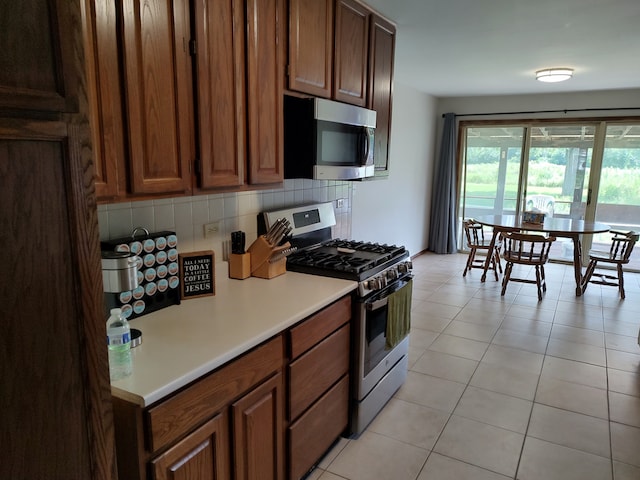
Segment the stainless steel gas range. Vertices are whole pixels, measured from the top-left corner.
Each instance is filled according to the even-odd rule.
[[[279,219],[287,219],[292,227],[291,235],[287,240],[298,249],[287,258],[286,270],[353,280],[359,282],[353,298],[351,384],[352,405],[350,431],[353,436],[359,436],[403,383],[407,375],[409,334],[391,342],[388,334],[391,323],[403,321],[407,326],[410,322],[410,306],[401,311],[405,318],[398,319],[397,308],[390,309],[389,299],[402,298],[410,304],[412,283],[412,267],[408,251],[402,246],[388,245],[331,238],[331,228],[336,222],[332,203],[328,202],[261,213],[259,217],[259,233],[263,233]]]

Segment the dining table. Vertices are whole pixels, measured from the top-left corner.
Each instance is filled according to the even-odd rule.
[[[573,257],[574,273],[576,284],[576,296],[582,296],[582,252],[581,235],[607,232],[612,227],[603,223],[569,218],[545,216],[543,223],[528,223],[523,221],[522,215],[481,215],[473,218],[478,223],[493,228],[493,233],[490,244],[489,252],[493,251],[499,234],[505,232],[521,231],[546,233],[555,237],[568,238],[573,241]],[[487,255],[481,280],[485,282],[491,259],[491,255]]]

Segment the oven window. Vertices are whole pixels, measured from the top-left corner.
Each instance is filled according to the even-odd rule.
[[[373,311],[366,311],[365,332],[364,375],[368,375],[389,352],[385,350],[386,338],[386,325],[388,309],[387,305]]]

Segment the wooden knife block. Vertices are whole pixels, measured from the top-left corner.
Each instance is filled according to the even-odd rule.
[[[269,279],[282,274],[286,273],[286,257],[270,262],[269,259],[280,251],[290,247],[288,241],[285,245],[279,246],[274,246],[266,241],[264,234],[255,240],[247,250],[250,255],[251,275],[256,277]]]
[[[243,254],[229,254],[229,277],[236,279],[245,279],[251,276],[251,256],[248,252]]]
[[[265,262],[252,272],[252,276],[261,278],[270,279],[280,275],[286,273],[286,258],[282,258],[272,263],[268,261]]]

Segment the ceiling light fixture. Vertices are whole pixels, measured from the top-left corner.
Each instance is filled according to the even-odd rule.
[[[552,83],[564,81],[570,79],[573,75],[573,69],[569,68],[550,68],[536,71],[536,79],[543,82]]]

